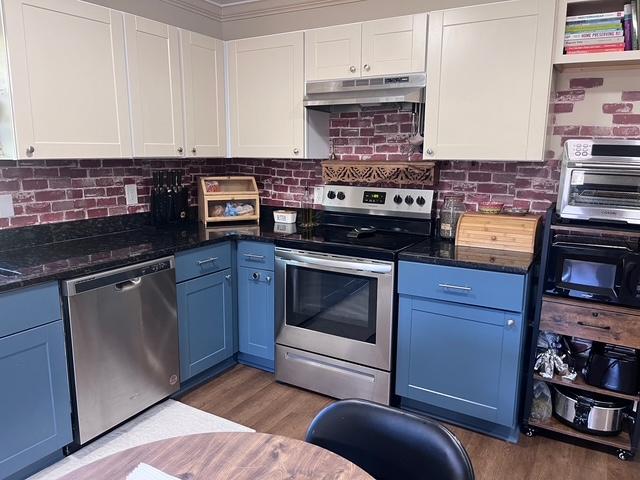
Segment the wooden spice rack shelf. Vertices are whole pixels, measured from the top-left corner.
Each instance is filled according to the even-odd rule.
[[[627,451],[631,449],[631,442],[629,433],[623,432],[615,436],[602,436],[594,435],[578,431],[566,425],[553,417],[545,422],[533,419],[529,419],[529,425],[533,427],[558,433],[580,439],[586,440],[615,448],[622,449]]]
[[[423,161],[405,162],[392,162],[386,161],[380,162],[326,161],[321,163],[324,182],[328,184],[337,183],[362,184],[392,183],[400,185],[425,186],[431,186],[435,185],[436,167],[434,162]]]

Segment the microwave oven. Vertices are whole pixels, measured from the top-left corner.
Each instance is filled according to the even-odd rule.
[[[610,244],[610,239],[596,239],[595,241],[573,240],[559,240],[552,243],[545,282],[545,290],[547,294],[564,296],[634,307],[640,306],[640,253],[623,245]]]

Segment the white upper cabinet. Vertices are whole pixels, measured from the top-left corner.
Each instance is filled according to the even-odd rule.
[[[310,81],[388,75],[425,71],[425,57],[427,33],[427,13],[366,22],[309,30],[305,32],[306,80]]]
[[[407,16],[364,22],[362,26],[362,68],[363,76],[375,76],[416,72],[423,72],[425,68],[425,56],[427,32],[427,14],[418,14],[420,15]]]
[[[126,45],[131,98],[133,145],[133,155],[139,157],[181,156],[184,150],[183,112],[179,40],[178,28],[161,23],[127,14],[125,18]]]
[[[305,32],[305,54],[306,80],[310,81],[332,79],[361,77],[362,24],[356,24],[346,25],[310,30]]]
[[[232,41],[228,43],[229,92],[230,104],[231,154],[235,157],[280,157],[291,158],[304,157],[304,123],[303,90],[304,85],[303,34],[298,32]]]
[[[427,88],[425,142],[425,158],[440,160],[476,160],[543,161],[552,68],[551,62],[553,38],[555,2],[547,0],[515,0],[430,13],[427,61]]]
[[[131,136],[124,40],[123,14],[100,6],[75,0],[3,0],[6,39],[9,51],[12,96],[16,129],[17,157],[22,158],[82,158],[131,157]]]
[[[186,152],[186,157],[214,157],[226,155],[226,136],[224,70],[224,42],[197,33],[181,30],[180,34],[182,58],[184,99],[185,114]]]

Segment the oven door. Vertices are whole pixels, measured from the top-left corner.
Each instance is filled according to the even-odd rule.
[[[276,248],[276,312],[279,329],[277,337],[278,344],[303,350],[379,369],[390,370],[394,287],[394,263],[311,252]]]
[[[639,167],[629,168],[622,168],[618,165],[614,166],[598,165],[598,169],[587,165],[583,168],[569,168],[563,175],[560,203],[560,217],[589,220],[618,221],[636,224],[640,224],[640,171]]]

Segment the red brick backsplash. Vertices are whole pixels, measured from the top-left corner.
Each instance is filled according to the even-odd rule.
[[[305,188],[322,184],[320,160],[279,159],[215,158],[207,159],[117,159],[0,161],[0,194],[12,194],[16,217],[0,219],[0,229],[148,211],[152,170],[182,170],[184,181],[192,185],[192,204],[197,203],[195,178],[202,175],[254,175],[260,188],[262,202],[267,205],[300,208]],[[480,201],[497,201],[542,212],[556,199],[560,169],[562,147],[567,139],[602,137],[640,139],[640,93],[635,75],[621,71],[581,77],[561,74],[551,105],[547,160],[542,163],[467,161],[439,162],[438,205],[450,194],[462,194],[469,209],[475,209]],[[330,133],[338,158],[363,162],[375,160],[394,161],[421,160],[421,153],[412,151],[407,141],[412,129],[412,116],[410,110],[374,108],[356,112],[334,113],[331,117]],[[126,184],[138,185],[139,204],[126,206],[124,190]]]
[[[143,212],[149,211],[152,172],[159,170],[178,170],[183,172],[183,183],[191,186],[191,204],[197,204],[197,176],[252,175],[256,177],[263,203],[275,206],[300,207],[306,186],[314,186],[321,183],[321,173],[320,162],[312,160],[219,158],[206,159],[116,159],[0,161],[0,194],[12,194],[15,216],[11,218],[0,218],[0,229]],[[126,206],[125,184],[137,184],[139,204]]]
[[[568,138],[621,138],[640,139],[640,108],[640,92],[637,88],[637,76],[627,72],[608,72],[598,76],[571,76],[561,73],[558,79],[558,89],[551,100],[547,161],[542,163],[469,161],[439,162],[439,179],[437,200],[439,207],[447,195],[456,194],[463,195],[468,209],[476,210],[479,202],[496,201],[542,213],[556,200],[560,175],[562,148]],[[411,112],[365,111],[361,113],[345,113],[332,115],[331,136],[336,145],[336,153],[344,160],[408,160],[409,147],[406,140],[411,130]],[[420,154],[411,154],[412,161],[422,159]],[[361,152],[356,149],[365,145],[370,147]]]
[[[396,108],[365,108],[358,112],[352,112],[332,113],[330,120],[330,140],[333,145],[334,151],[338,159],[346,161],[396,161],[419,160],[423,157],[420,152],[414,151],[408,140],[411,135],[413,125],[412,112]]]
[[[273,159],[238,158],[223,159],[226,175],[254,175],[260,189],[261,201],[264,205],[295,208],[301,207],[306,187],[314,187],[322,184],[321,160]]]
[[[11,218],[0,218],[0,228],[6,228],[143,212],[149,210],[152,170],[182,170],[185,183],[192,184],[195,198],[195,176],[203,174],[212,175],[224,174],[223,159],[193,160],[180,160],[88,159],[84,160],[52,160],[0,161],[0,194],[12,194],[15,216]],[[136,184],[139,204],[126,206],[125,184]]]

